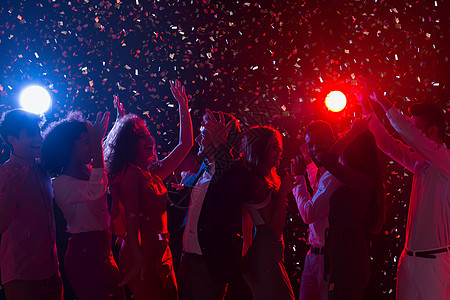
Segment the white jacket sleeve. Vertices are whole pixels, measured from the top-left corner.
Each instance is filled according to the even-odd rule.
[[[379,119],[377,117],[373,111],[371,114],[371,119],[369,123],[369,129],[373,134],[376,140],[378,146],[382,151],[404,167],[408,169],[409,171],[414,172],[415,166],[417,162],[421,160],[421,159],[417,153],[413,152],[412,149],[399,140],[395,139],[386,129]]]
[[[339,187],[344,185],[329,172],[325,172],[320,179],[318,183],[318,188],[311,199],[306,187],[306,181],[302,175],[299,179],[299,184],[292,190],[301,216],[305,224],[310,224],[325,216],[329,213],[330,206],[329,205],[329,200],[332,195]]]
[[[444,144],[438,144],[430,139],[416,127],[413,120],[402,114],[396,108],[392,107],[386,114],[394,128],[398,132],[405,142],[425,160],[430,164],[433,165],[449,178],[450,176],[450,152]]]

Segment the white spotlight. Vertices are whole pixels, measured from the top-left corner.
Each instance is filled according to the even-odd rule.
[[[50,95],[45,88],[38,86],[30,86],[23,90],[20,95],[20,104],[23,109],[30,112],[40,115],[45,113],[50,108],[51,104],[51,99]]]

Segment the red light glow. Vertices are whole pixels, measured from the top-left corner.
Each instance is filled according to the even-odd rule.
[[[346,105],[347,99],[346,101],[346,97],[342,92],[338,91],[332,91],[326,96],[325,103],[327,107],[330,111],[337,112],[338,112],[344,109]]]

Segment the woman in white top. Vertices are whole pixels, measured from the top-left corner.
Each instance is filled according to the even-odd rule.
[[[258,126],[249,129],[244,135],[242,143],[244,162],[251,174],[251,185],[246,196],[248,201],[245,205],[257,232],[244,258],[244,278],[251,289],[254,300],[273,299],[280,299],[293,300],[294,296],[292,288],[284,266],[284,244],[282,236],[284,228],[286,212],[286,196],[294,186],[294,178],[293,174],[287,174],[281,181],[276,172],[276,168],[279,164],[282,151],[282,143],[281,134],[273,128],[262,126]],[[251,234],[253,228],[245,225],[244,232],[244,249],[246,249],[248,238]],[[248,219],[244,220],[244,224],[249,224]]]
[[[57,204],[62,211],[67,222],[67,229],[72,235],[69,240],[65,258],[65,268],[67,276],[76,294],[78,299],[125,299],[124,289],[119,285],[121,281],[120,273],[113,258],[111,248],[110,215],[108,210],[106,192],[108,183],[103,156],[102,139],[104,138],[110,114],[106,112],[103,117],[98,113],[96,121],[92,126],[81,118],[81,113],[71,113],[66,119],[52,123],[46,131],[42,149],[42,158],[45,166],[51,174],[57,176],[53,181],[54,196]]]

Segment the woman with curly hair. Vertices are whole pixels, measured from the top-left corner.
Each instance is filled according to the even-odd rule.
[[[282,153],[282,141],[281,134],[275,129],[264,126],[257,126],[247,130],[242,140],[243,162],[249,170],[251,184],[249,188],[247,197],[248,201],[245,206],[255,227],[256,233],[244,258],[244,278],[252,291],[253,299],[257,300],[270,299],[285,299],[294,300],[294,295],[290,282],[284,266],[284,244],[282,235],[284,229],[286,213],[286,197],[295,185],[294,175],[288,173],[281,181],[276,172]],[[244,235],[244,249],[248,245],[247,240],[252,231],[246,224]],[[247,219],[244,223],[251,224]]]
[[[192,125],[188,105],[188,100],[183,87],[179,81],[171,82],[171,91],[179,105],[180,125],[180,132],[179,143],[169,155],[161,161],[156,158],[155,141],[148,131],[144,120],[133,114],[125,115],[119,103],[117,103],[118,110],[124,116],[119,118],[105,141],[105,152],[106,164],[111,181],[110,189],[113,199],[112,213],[114,220],[113,231],[124,239],[121,247],[119,259],[119,266],[124,278],[123,283],[127,283],[136,299],[177,299],[177,288],[171,254],[168,244],[169,238],[167,226],[167,191],[163,183],[164,179],[173,172],[185,157],[193,145]]]
[[[103,157],[102,140],[105,134],[109,118],[108,111],[101,119],[101,113],[98,113],[96,121],[92,126],[87,122],[83,120],[80,113],[70,113],[67,118],[50,124],[45,133],[42,148],[42,159],[45,166],[51,175],[58,176],[53,181],[53,186],[55,201],[62,211],[67,222],[67,229],[72,235],[69,240],[65,258],[65,267],[67,276],[76,294],[78,299],[125,299],[124,288],[119,286],[121,277],[112,255],[111,247],[110,216],[108,211],[106,194],[107,186],[107,176]]]

